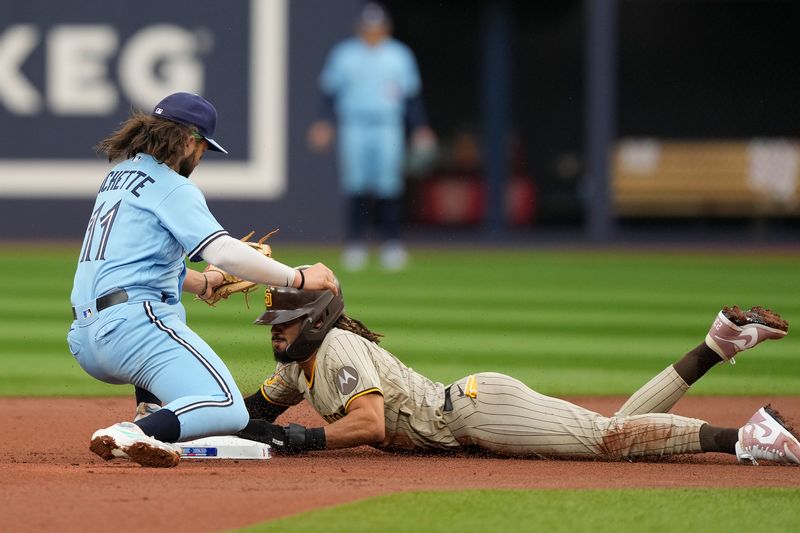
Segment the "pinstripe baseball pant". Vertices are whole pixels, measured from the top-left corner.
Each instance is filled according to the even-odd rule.
[[[704,421],[666,413],[688,388],[670,365],[633,395],[613,417],[607,417],[566,401],[537,393],[518,380],[500,373],[479,373],[454,382],[449,388],[453,410],[443,414],[448,427],[459,443],[465,446],[474,446],[505,455],[526,455],[605,458],[610,459],[644,456],[655,456],[701,452],[699,431]]]

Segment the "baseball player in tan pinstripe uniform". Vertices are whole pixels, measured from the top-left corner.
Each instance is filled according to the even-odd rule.
[[[745,310],[725,307],[717,316],[704,342],[643,386],[610,418],[562,400],[542,395],[510,376],[489,372],[470,375],[445,386],[415,372],[378,344],[381,336],[345,314],[343,297],[326,291],[306,291],[283,287],[266,289],[266,310],[254,323],[272,326],[272,344],[278,367],[256,393],[244,399],[252,420],[238,436],[269,443],[280,453],[371,445],[386,451],[415,450],[454,450],[464,447],[475,447],[504,455],[614,459],[705,452],[724,452],[736,455],[740,462],[754,462],[760,459],[800,464],[800,443],[776,412],[769,407],[760,408],[742,428],[719,428],[701,420],[667,413],[697,379],[719,362],[731,361],[735,354],[766,340],[785,337],[789,325],[776,313],[760,307]],[[294,424],[284,427],[272,423],[278,415],[304,399],[330,424],[315,429]]]

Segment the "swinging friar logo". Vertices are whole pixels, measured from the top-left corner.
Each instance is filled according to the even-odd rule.
[[[340,393],[345,396],[351,393],[357,385],[359,380],[357,371],[352,367],[348,366],[344,366],[337,371],[336,376],[336,385]]]

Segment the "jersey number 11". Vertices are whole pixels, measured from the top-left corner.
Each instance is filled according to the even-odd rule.
[[[121,199],[102,216],[99,215],[105,204],[101,204],[93,213],[89,221],[82,251],[81,250],[80,262],[91,261],[91,253],[92,245],[98,220],[102,230],[99,247],[93,260],[105,260],[104,256],[111,230],[118,211],[121,204]]]

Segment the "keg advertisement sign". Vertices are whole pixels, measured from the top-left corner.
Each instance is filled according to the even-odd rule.
[[[216,105],[219,115],[215,137],[231,154],[227,156],[209,153],[192,176],[209,197],[279,198],[285,190],[285,168],[286,2],[248,0],[173,2],[142,0],[134,4],[121,0],[100,0],[61,3],[44,0],[13,1],[0,24],[0,117],[5,140],[0,145],[0,197],[94,197],[98,182],[110,164],[94,151],[94,146],[119,126],[133,109],[149,112],[167,94],[182,91],[200,94]]]

